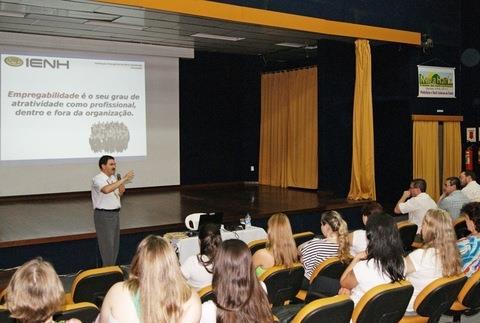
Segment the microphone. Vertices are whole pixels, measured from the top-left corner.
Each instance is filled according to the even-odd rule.
[[[116,174],[117,181],[120,181],[121,179],[121,174],[119,173]]]

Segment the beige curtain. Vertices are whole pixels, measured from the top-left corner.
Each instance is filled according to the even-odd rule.
[[[457,122],[444,122],[443,125],[443,177],[442,181],[449,177],[454,176],[458,176],[462,169],[462,159],[461,136],[461,131],[460,122],[456,121]]]
[[[314,189],[318,187],[318,162],[317,87],[317,67],[262,75],[261,84],[261,120],[260,139],[259,180],[260,184],[285,187],[289,186]]]
[[[370,199],[376,199],[374,152],[374,141],[371,73],[371,57],[370,48],[368,40],[355,40],[356,66],[356,71],[353,114],[352,157],[352,164],[350,188],[348,198],[353,200]]]
[[[427,193],[436,201],[439,197],[439,185],[440,181],[439,176],[439,156],[438,133],[438,121],[413,121],[413,178],[424,178],[427,184]]]

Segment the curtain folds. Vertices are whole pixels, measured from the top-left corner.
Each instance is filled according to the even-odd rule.
[[[369,199],[376,199],[374,152],[373,106],[372,101],[371,60],[370,46],[368,40],[355,40],[356,66],[355,89],[354,96],[352,146],[352,164],[350,190],[347,197],[354,200]]]
[[[439,187],[440,183],[439,174],[439,160],[438,127],[438,121],[413,121],[413,178],[423,178],[427,183],[427,193],[435,200],[439,199],[440,192]]]
[[[261,80],[261,117],[259,167],[259,184],[285,187],[289,186],[314,189],[318,188],[318,140],[317,67],[305,69],[267,74],[263,74]]]
[[[456,121],[457,122],[443,122],[443,174],[442,183],[447,178],[453,176],[458,176],[462,169],[462,159],[461,136],[461,129],[460,122]]]

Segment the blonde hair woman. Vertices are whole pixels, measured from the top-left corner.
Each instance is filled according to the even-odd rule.
[[[337,211],[325,211],[321,217],[321,231],[325,238],[321,239],[315,238],[299,246],[301,256],[301,260],[305,269],[305,277],[303,286],[306,290],[309,284],[310,276],[318,265],[324,260],[330,257],[338,256],[341,260],[347,260],[350,256],[350,246],[348,238],[348,228],[346,223]]]
[[[100,317],[100,322],[156,323],[179,322],[185,323],[196,322],[200,321],[201,305],[197,293],[193,292],[181,274],[177,258],[169,242],[161,237],[150,235],[140,242],[132,262],[130,276],[127,281],[115,284],[108,292],[102,306]]]
[[[11,313],[11,317],[17,319],[19,322],[38,323],[46,322],[53,323],[53,315],[60,307],[64,301],[64,290],[61,282],[57,274],[51,264],[39,258],[26,262],[19,268],[13,276],[7,288],[6,301],[6,306]],[[73,319],[66,322],[73,323],[81,322],[79,320]]]
[[[423,247],[412,252],[406,258],[406,278],[411,282],[414,287],[414,291],[409,305],[406,311],[413,311],[413,304],[417,296],[429,283],[438,278],[452,276],[460,274],[462,270],[461,266],[460,257],[456,244],[456,237],[451,218],[448,212],[440,209],[431,209],[426,212],[423,222],[421,232],[424,243]]]
[[[298,251],[294,240],[290,223],[288,217],[282,213],[278,213],[271,216],[268,221],[268,241],[265,249],[258,250],[253,256],[252,261],[258,277],[268,268],[279,265],[283,265],[290,267],[296,262],[298,262]]]

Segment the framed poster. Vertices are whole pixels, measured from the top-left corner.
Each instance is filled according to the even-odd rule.
[[[466,131],[466,136],[467,142],[476,142],[476,128],[467,128]]]
[[[431,98],[455,98],[455,68],[449,67],[423,66],[418,64],[418,82],[419,86],[418,97]]]

